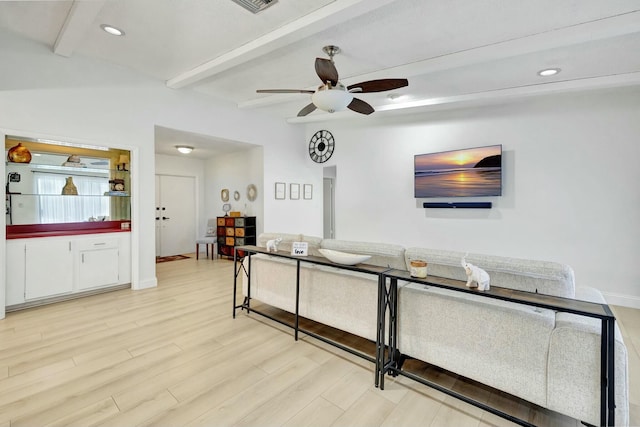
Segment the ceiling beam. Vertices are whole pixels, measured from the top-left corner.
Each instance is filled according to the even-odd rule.
[[[396,0],[338,0],[302,17],[229,52],[167,80],[166,85],[171,88],[177,89],[193,84],[251,60],[262,56],[304,38],[369,12],[390,3]]]
[[[488,62],[573,45],[640,32],[640,12],[636,11],[615,16],[539,33],[511,40],[491,44],[443,55],[360,75],[346,77],[340,80],[343,84],[347,85],[362,81],[389,78],[406,78]],[[257,108],[292,101],[292,95],[269,95],[255,98],[239,103],[238,108]],[[589,84],[585,80],[582,84]]]
[[[411,110],[411,113],[443,110],[446,109],[465,108],[498,104],[502,104],[511,100],[555,94],[569,93],[579,91],[596,90],[630,86],[637,86],[640,82],[640,72],[633,72],[629,73],[587,78],[500,89],[445,97],[426,99],[401,103],[375,106],[376,112],[372,115],[389,114],[395,111]],[[348,110],[333,113],[320,112],[301,117],[292,117],[287,119],[287,123],[301,123],[318,122],[345,119],[363,118],[368,116],[363,116]]]
[[[71,56],[76,48],[85,40],[87,31],[94,23],[96,17],[104,5],[107,0],[75,0],[72,5],[54,44],[53,51],[56,54],[67,57]]]
[[[640,11],[632,12],[547,31],[514,39],[482,46],[439,56],[362,75],[343,79],[345,85],[361,81],[371,80],[396,76],[409,77],[508,58],[595,41],[640,32]]]

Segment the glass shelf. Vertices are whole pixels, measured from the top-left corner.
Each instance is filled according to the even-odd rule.
[[[19,193],[10,193],[6,196],[18,197],[22,196],[31,197],[50,197],[54,196],[67,197],[108,197],[127,198],[132,197],[128,194],[115,194],[89,195],[81,194],[73,195],[51,194],[41,194]]]

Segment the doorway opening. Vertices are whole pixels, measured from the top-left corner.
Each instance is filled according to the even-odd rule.
[[[335,190],[337,174],[337,166],[330,166],[323,168],[323,238],[331,239],[335,239]]]

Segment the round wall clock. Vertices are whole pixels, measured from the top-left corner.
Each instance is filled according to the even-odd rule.
[[[332,156],[334,149],[335,142],[331,133],[326,130],[320,130],[315,133],[310,140],[309,147],[309,154],[312,160],[317,163],[324,163]]]

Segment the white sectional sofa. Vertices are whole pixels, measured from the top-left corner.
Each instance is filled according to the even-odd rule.
[[[599,425],[600,418],[600,320],[418,284],[402,282],[398,284],[398,346],[401,354],[430,363],[542,406],[593,425]],[[377,276],[332,267],[301,263],[299,312],[302,316],[374,341],[376,337],[377,295]],[[310,255],[322,256],[317,250],[323,248],[352,253],[372,255],[367,264],[407,270],[411,259],[427,260],[429,275],[467,281],[460,263],[463,253],[422,248],[407,248],[391,244],[345,241],[281,233],[265,233],[258,237],[257,246],[266,247],[267,240],[282,237],[279,250],[290,252],[293,241],[308,241]],[[602,303],[606,302],[598,290],[590,288],[575,288],[573,270],[565,265],[550,262],[516,259],[471,253],[466,260],[489,272],[492,287],[501,287]],[[295,312],[296,262],[291,260],[263,255],[253,255],[251,272],[251,298],[290,312]],[[628,399],[627,351],[617,325],[615,331],[615,419],[617,425],[628,425]]]

